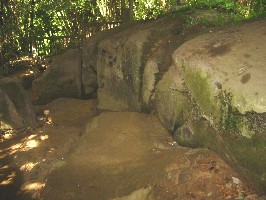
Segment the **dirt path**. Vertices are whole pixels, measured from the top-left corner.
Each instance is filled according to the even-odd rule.
[[[97,113],[95,100],[86,101],[70,99],[60,99],[53,102],[43,109],[48,109],[52,124],[46,124],[36,130],[25,130],[20,133],[7,135],[2,138],[0,156],[1,161],[0,172],[0,200],[27,199],[60,200],[70,199],[81,200],[106,200],[110,199],[121,200],[139,200],[210,199],[259,199],[252,190],[247,187],[243,179],[229,166],[214,153],[205,149],[191,149],[178,146],[156,117],[152,115],[136,113],[104,112],[95,117]]]

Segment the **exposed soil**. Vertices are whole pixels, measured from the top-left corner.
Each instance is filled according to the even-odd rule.
[[[152,115],[136,113],[106,112],[99,113],[96,108],[96,100],[58,99],[46,106],[37,108],[39,113],[45,109],[50,111],[44,124],[35,130],[27,129],[6,132],[2,137],[0,144],[0,200],[29,199],[60,200],[71,199],[79,200],[132,199],[151,199],[166,200],[183,199],[260,199],[240,176],[216,154],[206,149],[191,149],[178,146],[169,133],[161,124],[156,117]]]

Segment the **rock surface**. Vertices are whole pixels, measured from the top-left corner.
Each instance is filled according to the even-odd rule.
[[[194,142],[215,150],[223,154],[225,153],[232,157],[237,166],[242,166],[244,173],[249,174],[249,178],[254,180],[254,184],[259,184],[265,192],[266,186],[265,178],[266,170],[266,159],[260,157],[266,153],[266,89],[265,91],[266,80],[264,77],[266,73],[265,63],[266,47],[265,32],[266,34],[266,20],[264,19],[218,30],[198,37],[187,42],[177,49],[173,55],[175,63],[172,70],[180,71],[183,81],[183,85],[177,90],[182,90],[184,85],[190,95],[186,95],[196,106],[191,111],[190,122],[188,122],[195,133]],[[208,129],[204,132],[211,132],[216,133],[212,136],[208,135],[204,136],[201,132],[203,131],[202,126],[195,121],[203,121],[200,119],[194,119],[200,116],[209,121],[216,131]],[[207,140],[213,140],[213,144],[224,142],[226,151],[208,144]],[[187,103],[183,103],[183,108],[187,107]],[[174,85],[174,80],[170,82]]]
[[[54,60],[44,74],[39,78],[33,81],[32,87],[34,92],[34,96],[36,104],[40,104],[43,105],[48,103],[55,99],[62,97],[68,97],[77,98],[82,96],[81,63],[81,49],[72,49],[60,55],[56,58]]]
[[[263,193],[266,189],[266,158],[262,155],[266,154],[266,122],[265,57],[266,53],[265,34],[266,23],[265,18],[232,26],[218,27],[211,26],[222,16],[215,11],[199,11],[191,17],[192,26],[188,26],[181,20],[175,17],[166,17],[125,28],[117,29],[110,34],[104,34],[88,41],[82,51],[82,67],[80,61],[80,52],[76,53],[76,68],[80,69],[71,74],[79,79],[75,84],[64,84],[66,90],[62,93],[64,87],[56,82],[55,86],[57,95],[49,99],[42,98],[44,103],[61,95],[66,96],[89,96],[98,86],[98,108],[103,110],[149,112],[156,113],[159,119],[181,145],[193,147],[206,147],[220,153],[221,156],[233,165],[244,175]],[[48,92],[52,91],[55,82],[51,81],[51,86]],[[41,91],[46,91],[46,87],[43,81]],[[203,25],[195,23],[200,20],[204,21]],[[73,55],[69,53],[64,55],[64,59],[69,59],[67,55]],[[97,60],[94,58],[97,53]]]
[[[1,80],[0,78],[0,118],[1,124],[0,129],[15,129],[19,128],[30,127],[35,128],[36,126],[36,117],[35,112],[31,103],[25,91],[22,86],[17,79],[2,78]]]
[[[87,39],[87,40],[82,48],[82,75],[83,93],[84,97],[86,97],[91,96],[94,91],[95,93],[98,87],[97,76],[97,64],[98,46],[100,42],[109,36],[110,36],[118,32],[120,32],[118,31],[124,27],[120,27],[118,28],[109,30],[101,32],[92,37]]]
[[[232,94],[232,107],[236,108],[240,113],[244,114],[248,112],[265,113],[266,111],[266,92],[265,87],[266,83],[265,74],[265,61],[266,43],[265,39],[266,25],[266,20],[259,20],[257,21],[234,26],[200,36],[187,42],[176,50],[173,56],[173,58],[177,67],[182,68],[183,66],[184,77],[187,87],[201,107],[207,114],[211,113],[209,104],[213,105],[214,97],[218,94],[220,90],[224,90]],[[191,78],[195,78],[196,74],[198,74],[209,83],[208,88],[204,88],[205,90],[209,89],[211,97],[210,101],[201,102],[200,97],[202,94],[194,88]],[[195,84],[198,84],[198,80],[194,80]],[[193,75],[188,71],[191,71],[194,75]]]
[[[237,25],[218,28],[209,28],[202,34],[202,27],[194,27],[197,31],[190,29],[182,29],[182,22],[170,19],[166,26],[162,23],[164,19],[160,19],[123,31],[103,40],[99,45],[97,65],[99,108],[117,111],[139,111],[156,112],[159,118],[167,129],[175,133],[175,137],[180,144],[193,147],[207,147],[218,152],[228,161],[235,166],[262,191],[266,190],[265,173],[266,159],[260,155],[265,155],[266,139],[266,116],[265,108],[266,96],[265,67],[266,43],[265,36],[266,28],[265,19],[245,23]]]
[[[166,53],[172,50],[171,38],[182,24],[180,20],[164,18],[157,21],[152,21],[148,23],[143,23],[137,26],[131,27],[103,40],[99,45],[97,65],[98,90],[99,108],[103,109],[140,111],[150,108],[150,103],[153,99],[154,87],[158,79],[160,72],[166,70],[170,66],[169,61],[171,64],[171,55]],[[164,30],[160,27],[164,24]],[[175,44],[179,42],[172,42]]]
[[[79,128],[82,128],[82,124],[88,122],[90,118],[94,115],[95,115],[96,111],[97,100],[94,99],[90,100],[85,100],[69,98],[59,98],[49,103],[48,105],[44,106],[36,106],[36,110],[38,110],[38,115],[42,116],[44,112],[44,110],[48,110],[49,112],[48,116],[51,120],[51,123],[56,126],[67,125]],[[85,127],[83,127],[84,129],[85,131]]]
[[[108,37],[112,36],[120,31],[125,29],[129,26],[133,26],[137,23],[132,23],[127,25],[121,25],[120,27],[102,32],[101,32],[85,41],[81,49],[72,49],[60,55],[54,57],[51,64],[42,76],[33,81],[33,98],[35,103],[39,105],[43,105],[48,103],[56,99],[61,97],[84,98],[88,98],[95,97],[98,86],[97,77],[97,62],[98,46],[101,41]],[[24,80],[25,86],[28,86],[28,82]]]
[[[245,180],[239,175],[215,153],[205,149],[191,149],[178,146],[158,119],[154,115],[129,112],[104,112],[95,117],[96,100],[80,100],[61,98],[50,103],[44,108],[51,111],[51,123],[47,123],[35,130],[27,129],[21,132],[10,132],[0,136],[0,193],[1,199],[32,200],[36,199],[49,200],[75,199],[82,200],[93,199],[112,200],[169,200],[178,199],[182,200],[201,199],[233,199],[246,197],[246,200],[257,200],[258,196],[247,186]]]
[[[156,200],[189,199],[193,198],[198,199],[222,199],[228,196],[229,190],[223,194],[222,189],[225,185],[227,181],[233,185],[227,188],[239,187],[231,180],[238,175],[214,153],[205,149],[199,149],[195,150],[178,146],[160,122],[155,116],[151,115],[136,113],[107,112],[101,114],[92,120],[87,126],[87,131],[76,144],[76,148],[66,161],[65,159],[65,164],[51,173],[45,187],[43,199],[51,199],[55,200],[66,199],[98,199],[131,200],[135,199],[150,200]],[[236,178],[239,186],[244,183],[238,178]],[[241,194],[236,194],[233,198],[237,198]]]

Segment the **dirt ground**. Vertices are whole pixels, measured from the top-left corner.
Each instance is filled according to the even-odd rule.
[[[265,199],[256,195],[251,186],[215,153],[205,149],[191,149],[178,146],[169,133],[154,115],[147,114],[124,112],[101,112],[96,109],[97,100],[80,100],[63,98],[56,100],[44,107],[36,108],[39,115],[40,126],[36,130],[28,129],[8,131],[1,136],[0,147],[0,200],[25,200],[29,199],[60,200],[70,199],[81,200],[139,200],[210,199]],[[43,120],[44,115],[42,114],[44,110],[50,110],[45,123]]]

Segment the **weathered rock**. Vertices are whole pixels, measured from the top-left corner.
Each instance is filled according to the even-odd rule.
[[[262,113],[266,112],[266,96],[264,72],[266,46],[265,36],[265,20],[261,20],[253,23],[247,23],[241,26],[228,28],[217,32],[203,35],[195,39],[189,41],[184,45],[177,49],[174,55],[174,59],[177,66],[183,69],[184,77],[187,86],[196,100],[208,115],[215,112],[216,107],[213,96],[218,96],[221,90],[232,94],[232,100],[231,105],[243,114],[253,111],[258,113]],[[200,78],[203,85],[196,87],[195,86],[199,81]],[[207,93],[202,95],[203,86]]]
[[[167,70],[171,63],[171,54],[167,53],[175,48],[178,42],[172,42],[172,37],[182,23],[178,20],[174,19],[164,18],[163,19],[140,25],[130,28],[104,40],[99,44],[99,48],[97,64],[98,92],[99,104],[99,108],[103,109],[127,111],[133,111],[150,110],[154,101],[154,94],[155,86],[160,76],[160,72]]]
[[[25,90],[29,89],[32,85],[32,81],[33,82],[35,78],[35,74],[23,74],[19,76],[18,79],[21,84]]]
[[[266,47],[265,40],[265,19],[232,27],[228,27],[202,35],[191,40],[196,34],[190,34],[186,37],[173,36],[172,32],[166,37],[162,33],[155,23],[130,29],[112,36],[102,41],[99,45],[97,67],[99,108],[120,111],[131,111],[156,110],[159,118],[168,129],[176,133],[177,140],[184,145],[196,146],[205,146],[218,152],[238,167],[242,173],[247,175],[250,180],[254,180],[254,185],[259,185],[266,189],[265,174],[266,159],[261,158],[265,153],[266,140],[265,89],[264,68]],[[162,52],[169,46],[177,49],[173,55],[174,65],[171,61],[164,62],[168,57]],[[193,136],[187,138],[185,126],[189,127]],[[191,39],[180,46],[186,39]],[[166,53],[171,54],[171,50]]]
[[[154,100],[154,94],[155,86],[157,82],[157,76],[159,72],[158,66],[157,62],[153,60],[149,60],[146,64],[144,68],[143,77],[142,96],[143,103],[146,107],[149,106],[150,102]]]
[[[36,124],[36,118],[34,110],[32,105],[26,93],[21,85],[17,79],[13,80],[8,78],[3,78],[1,79],[0,80],[0,111],[1,129],[10,128],[17,128],[30,127],[35,128]]]
[[[155,94],[155,102],[157,113],[159,118],[168,129],[173,132],[179,127],[187,121],[192,114],[193,106],[192,102],[189,99],[188,93],[185,88],[183,84],[182,75],[178,69],[171,67],[168,72],[165,73],[161,81],[157,84]]]
[[[183,125],[174,132],[174,139],[180,144],[182,144],[186,146],[193,146],[193,144],[194,138],[193,138],[195,134],[188,125]]]
[[[142,60],[143,45],[147,40],[150,31],[140,31],[134,34],[130,33],[128,35],[120,33],[113,38],[113,37],[107,39],[101,42],[99,46],[99,51],[97,67],[98,83],[99,88],[98,90],[99,104],[99,108],[103,109],[122,110],[132,110],[141,111],[141,103],[139,97],[139,92],[140,93],[142,76],[141,72],[142,66]]]
[[[192,143],[206,146],[206,143],[202,138],[204,136],[198,130],[203,128],[198,122],[201,117],[207,119],[214,128],[219,131],[214,132],[210,135],[206,133],[211,130],[205,128],[206,135],[205,139],[214,141],[213,145],[207,145],[210,148],[230,157],[237,166],[241,166],[241,171],[248,175],[249,179],[253,179],[255,185],[260,185],[265,192],[266,186],[265,176],[266,174],[266,158],[261,156],[266,153],[266,92],[265,88],[266,82],[265,76],[266,72],[265,67],[266,43],[265,37],[266,27],[266,20],[258,20],[218,31],[205,34],[189,41],[176,50],[173,56],[175,63],[173,68],[177,68],[181,72],[184,85],[189,93],[190,101],[194,103],[197,110],[197,115],[191,122],[191,127],[194,134]],[[217,147],[217,143],[225,143],[225,150]],[[186,102],[182,105],[186,108]]]
[[[84,93],[85,96],[89,96],[94,90],[98,88],[97,79],[97,60],[98,44],[103,38],[107,37],[105,33],[103,37],[102,34],[104,33],[100,33],[95,36],[91,38],[87,41],[82,49],[82,81]]]
[[[128,24],[123,24],[118,27],[108,30],[97,33],[96,35],[92,37],[87,40],[82,48],[82,74],[83,94],[86,97],[91,96],[95,91],[98,87],[97,76],[97,64],[98,46],[101,41],[115,34],[128,28],[134,26],[138,23],[136,22],[132,22]]]
[[[51,101],[57,98],[62,97],[74,97],[78,98],[82,96],[82,92],[81,69],[81,49],[72,49],[60,55],[53,61],[49,67],[41,77],[33,81],[33,89],[35,96],[35,100],[37,104],[46,104]]]
[[[187,40],[202,32],[203,28],[199,26],[196,31],[192,29],[186,30],[186,34],[181,34],[184,24],[182,20],[174,17],[165,17],[158,20],[142,23],[113,35],[100,42],[99,47],[97,65],[98,92],[99,108],[118,111],[141,111],[150,112],[154,110],[155,92],[155,86],[172,64],[172,52]],[[195,14],[199,18],[208,11]],[[213,20],[213,11],[209,17]]]

